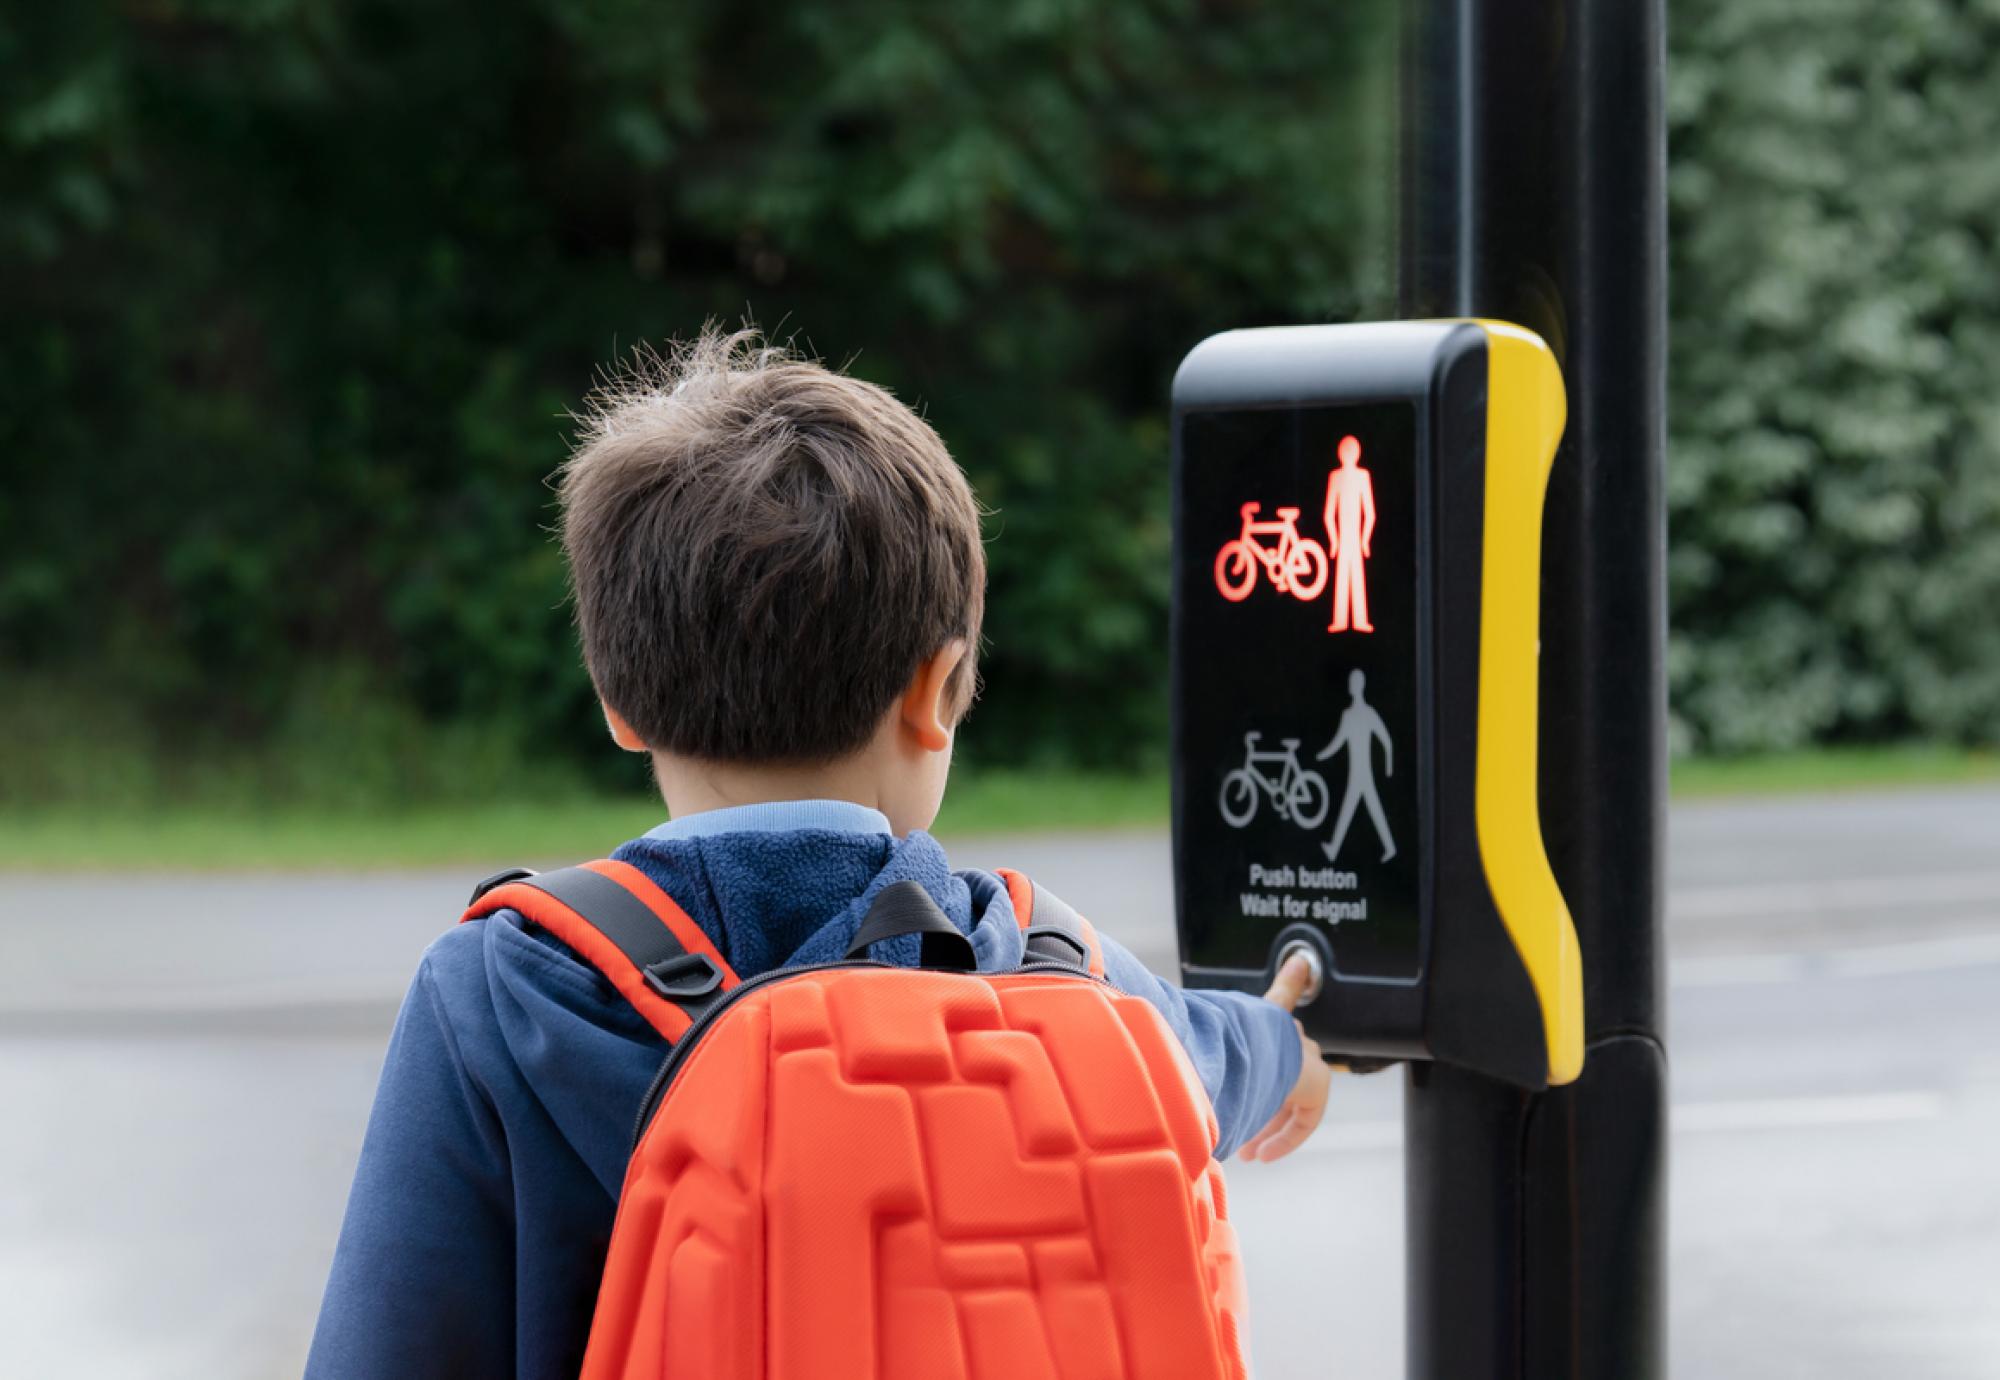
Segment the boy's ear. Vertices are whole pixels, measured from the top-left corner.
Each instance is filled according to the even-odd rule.
[[[951,746],[954,727],[958,716],[951,691],[953,673],[966,656],[967,644],[963,639],[954,639],[920,665],[901,699],[898,710],[900,720],[921,748],[935,753]]]
[[[649,752],[650,748],[634,731],[626,720],[615,710],[600,699],[601,708],[613,741],[619,747],[630,752]]]

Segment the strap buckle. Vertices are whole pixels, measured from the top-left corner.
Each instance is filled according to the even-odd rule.
[[[694,1002],[713,994],[722,986],[724,979],[723,971],[704,953],[681,953],[644,966],[643,971],[647,984],[664,998],[679,1003]]]
[[[1033,960],[1065,963],[1088,970],[1091,957],[1089,947],[1082,937],[1065,929],[1052,926],[1031,926],[1023,934],[1023,954]],[[1051,950],[1052,945],[1067,949],[1076,955],[1073,960]]]
[[[533,877],[537,875],[534,869],[516,866],[497,872],[476,883],[468,901],[468,907],[475,904],[486,894],[501,885]]]

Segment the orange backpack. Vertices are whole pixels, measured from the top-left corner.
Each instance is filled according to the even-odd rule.
[[[896,882],[879,893],[843,963],[777,970],[740,982],[699,927],[639,870],[603,860],[542,875],[516,870],[484,883],[465,919],[509,907],[550,932],[602,972],[672,1045],[640,1111],[582,1374],[599,1380],[1244,1380],[1242,1277],[1217,1163],[1214,1112],[1182,1049],[1152,1005],[1109,986],[1092,929],[1067,906],[1017,873],[1002,873],[1025,934],[1024,962],[1012,972],[974,973],[972,946],[916,882]],[[918,933],[924,966],[908,970],[864,960],[870,943]]]

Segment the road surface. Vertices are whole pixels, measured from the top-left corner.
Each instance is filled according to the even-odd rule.
[[[1797,1376],[1958,1380],[2000,1371],[2000,790],[1962,790],[1677,807],[1670,881],[1672,1136],[1670,1342],[1673,1374],[1691,1380]],[[252,1380],[297,1373],[307,1342],[390,1019],[419,952],[462,902],[471,870],[362,877],[6,877],[0,907],[0,1167],[0,1374]],[[1256,1372],[1267,1380],[1401,1375],[1401,1084],[1395,1072],[1336,1082],[1336,1106],[1320,1136],[1290,1162],[1234,1169],[1231,1196],[1250,1259]],[[1171,958],[1165,840],[1135,836],[958,842],[961,864],[1012,863],[1032,871],[1164,970]]]

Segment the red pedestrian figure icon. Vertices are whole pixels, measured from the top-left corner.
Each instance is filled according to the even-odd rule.
[[[1368,612],[1365,569],[1376,519],[1371,475],[1359,465],[1361,446],[1357,436],[1344,436],[1336,448],[1340,466],[1329,474],[1323,519],[1328,533],[1327,550],[1333,561],[1334,600],[1329,632],[1353,631],[1373,632]]]

